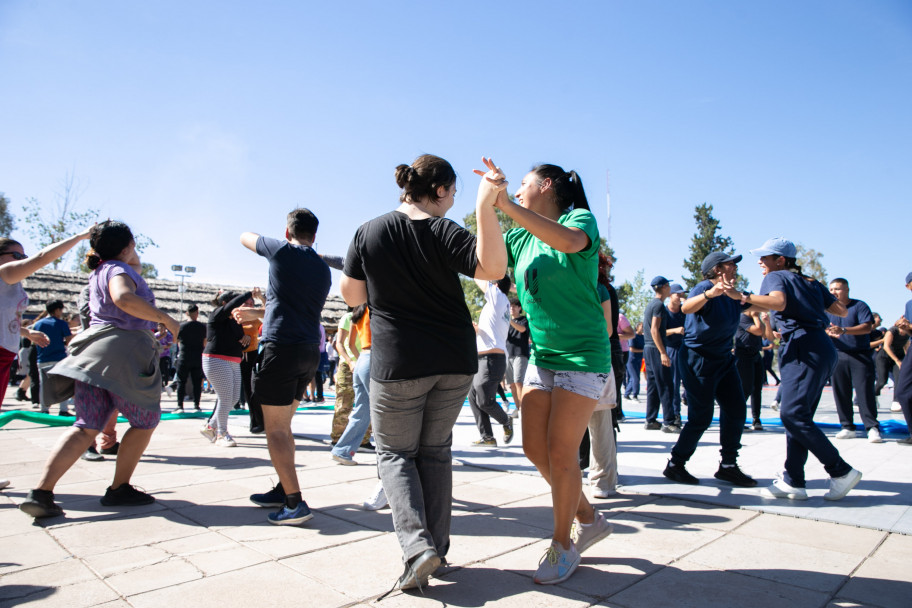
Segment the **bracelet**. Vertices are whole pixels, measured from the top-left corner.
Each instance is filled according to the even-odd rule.
[[[705,300],[709,301],[709,300],[713,299],[708,296],[706,291],[704,291],[702,295],[704,296]]]

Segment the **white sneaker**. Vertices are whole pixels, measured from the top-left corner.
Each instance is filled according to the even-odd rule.
[[[173,395],[174,391],[174,390],[170,385],[166,385],[165,387],[165,391],[169,397]]]
[[[237,447],[237,442],[227,433],[218,436],[214,444],[219,447]]]
[[[202,436],[203,436],[211,442],[215,442],[217,435],[215,430],[207,424],[200,428],[200,432]]]
[[[879,427],[873,427],[868,430],[867,436],[869,443],[884,443],[884,441],[878,428]]]
[[[770,407],[772,411],[779,411],[780,407],[779,406],[779,402],[774,400]]]
[[[10,481],[6,479],[0,479],[0,489],[3,489],[10,485]]]
[[[805,489],[793,487],[781,479],[776,479],[771,485],[763,489],[761,494],[767,497],[780,498],[784,498],[792,500],[807,500],[808,496]]]
[[[855,430],[847,429],[844,428],[838,432],[835,436],[836,439],[854,439],[857,435]]]
[[[611,497],[617,495],[617,491],[596,487],[592,487],[591,492],[593,498],[606,499]]]
[[[588,525],[581,524],[577,521],[573,521],[573,527],[571,531],[571,538],[579,553],[583,553],[587,548],[611,534],[613,530],[613,525],[605,519],[603,515],[597,512],[596,517],[593,523]]]
[[[824,495],[824,499],[833,501],[842,499],[858,484],[862,477],[862,473],[858,470],[852,469],[849,473],[841,477],[835,478],[830,478],[830,490]]]
[[[518,419],[520,416],[519,410],[517,409],[515,409],[510,413],[510,417],[513,419]]]
[[[382,509],[388,505],[388,501],[382,483],[378,481],[378,483],[372,495],[365,500],[362,504],[362,509],[370,511],[376,511]]]
[[[901,406],[898,401],[893,401],[890,408],[891,412],[901,412],[902,410]]]

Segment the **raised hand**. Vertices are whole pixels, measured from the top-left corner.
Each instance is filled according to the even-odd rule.
[[[500,168],[495,165],[494,161],[490,158],[482,157],[483,164],[487,167],[487,171],[478,170],[478,169],[473,170],[474,173],[482,177],[494,187],[496,191],[505,190],[508,184],[505,175]]]

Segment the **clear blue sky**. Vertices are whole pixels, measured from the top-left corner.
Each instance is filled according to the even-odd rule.
[[[450,159],[462,179],[452,217],[458,220],[473,209],[480,155],[492,155],[517,188],[524,172],[537,162],[552,162],[580,172],[603,233],[607,235],[606,173],[611,170],[611,243],[619,257],[615,275],[623,281],[639,270],[678,279],[693,230],[693,206],[708,201],[745,260],[740,269],[757,290],[760,273],[748,250],[779,234],[822,252],[829,275],[849,278],[853,294],[893,321],[909,297],[902,280],[912,268],[908,247],[912,184],[912,3],[905,1],[730,1],[453,2],[301,2],[50,0],[0,2],[0,185],[19,217],[27,196],[50,204],[64,174],[74,172],[84,188],[80,203],[126,222],[161,245],[143,255],[168,279],[170,264],[196,265],[198,280],[263,286],[266,264],[240,246],[237,236],[246,230],[282,237],[285,212],[296,206],[309,206],[321,218],[318,249],[343,255],[357,225],[398,205],[393,167],[427,151]]]

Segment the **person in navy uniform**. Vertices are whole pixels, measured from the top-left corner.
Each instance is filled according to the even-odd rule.
[[[680,351],[683,340],[685,319],[686,315],[681,310],[681,304],[686,297],[686,293],[681,285],[677,283],[671,283],[669,299],[666,305],[667,319],[665,346],[668,355],[671,361],[672,379],[672,405],[675,418],[672,425],[663,425],[662,432],[679,433],[682,427],[681,408],[682,401],[681,390],[681,377],[676,365],[677,356]]]
[[[840,500],[861,480],[862,474],[847,463],[813,420],[824,387],[836,364],[837,353],[825,330],[829,325],[826,311],[842,318],[847,314],[846,307],[833,296],[822,283],[803,275],[796,261],[797,249],[791,241],[778,237],[770,239],[751,253],[760,257],[759,262],[764,278],[759,295],[748,296],[746,300],[760,307],[773,311],[771,317],[781,335],[780,356],[781,395],[780,414],[786,433],[786,457],[783,475],[764,490],[767,497],[807,500],[805,468],[809,451],[819,460],[830,477],[830,487],[823,499]]]
[[[673,376],[670,359],[665,348],[667,325],[667,310],[663,302],[670,296],[670,283],[664,276],[655,276],[650,283],[656,297],[650,301],[645,310],[643,324],[645,343],[643,353],[646,364],[646,414],[645,429],[650,430],[658,430],[667,427],[672,427],[675,419],[671,391]],[[659,405],[662,404],[663,424],[658,423]]]
[[[699,440],[712,422],[715,401],[720,405],[720,422],[721,464],[714,476],[720,480],[744,487],[755,487],[758,482],[741,471],[736,463],[746,415],[745,402],[732,345],[742,312],[751,308],[749,297],[733,287],[737,274],[737,264],[743,257],[713,251],[702,261],[701,270],[705,279],[692,289],[689,298],[681,305],[686,317],[683,343],[676,361],[687,397],[688,419],[671,453],[671,457],[663,473],[666,478],[679,483],[698,484],[699,480],[686,470],[685,465],[696,450]]]
[[[837,411],[842,428],[836,436],[837,440],[856,438],[856,427],[854,423],[853,400],[853,387],[857,396],[860,416],[866,430],[869,442],[883,443],[878,423],[874,391],[876,374],[870,346],[870,333],[875,324],[872,313],[867,303],[849,297],[849,282],[843,278],[836,278],[829,283],[829,290],[847,310],[846,316],[842,317],[826,312],[830,323],[827,331],[837,352],[837,361],[831,380]]]
[[[912,352],[912,348],[909,348],[896,375],[894,386],[894,401],[898,402],[910,433],[909,437],[899,440],[898,443],[904,445],[912,445],[912,355],[908,354]],[[896,322],[896,327],[903,330],[907,333],[912,333],[912,298],[905,305],[904,315]],[[912,271],[905,278],[906,288],[912,291]]]

